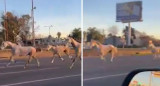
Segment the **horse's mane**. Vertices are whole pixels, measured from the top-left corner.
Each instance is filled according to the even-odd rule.
[[[69,37],[79,43],[80,43],[82,42],[78,40],[73,38],[74,37]]]

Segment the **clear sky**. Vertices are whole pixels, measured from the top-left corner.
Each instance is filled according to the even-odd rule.
[[[47,34],[48,36],[49,31],[47,27],[43,27],[46,26],[53,25],[53,28],[51,28],[51,33],[53,36],[57,36],[56,35],[59,30],[61,32],[63,37],[69,34],[73,29],[81,26],[81,6],[81,0],[34,0],[34,6],[36,6],[36,10],[34,12],[35,20],[36,22],[35,27],[40,26],[39,28],[40,29],[36,31],[36,34],[42,34],[46,36]],[[10,11],[15,13],[15,14],[19,16],[25,14],[30,14],[31,12],[31,0],[6,0],[7,6],[7,11]],[[1,15],[4,11],[4,0],[0,0],[0,13]]]
[[[136,0],[84,0],[84,30],[85,30],[89,27],[96,27],[101,29],[105,29],[106,30],[105,32],[107,35],[107,28],[112,27],[110,26],[116,25],[118,27],[119,31],[119,35],[121,35],[122,30],[125,26],[129,24],[124,24],[119,22],[115,22],[116,20],[116,3],[126,2],[133,1],[138,1]],[[143,22],[137,22],[131,23],[131,26],[140,31],[145,32],[150,35],[154,35],[156,38],[160,39],[160,0],[141,0],[143,5],[143,13],[142,11]]]

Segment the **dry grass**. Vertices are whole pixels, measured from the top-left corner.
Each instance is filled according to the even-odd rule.
[[[118,56],[127,56],[140,55],[148,55],[153,54],[149,51],[151,50],[145,50],[137,48],[124,48],[126,49],[119,48],[118,51]],[[88,50],[84,50],[83,55],[84,53],[84,57],[93,56],[99,56],[99,52],[95,49],[89,50],[91,49],[86,49]]]
[[[37,51],[36,56],[41,58],[42,57],[52,57],[53,55],[51,51],[41,51],[43,52],[38,52]],[[9,50],[3,50],[5,51],[0,51],[0,58],[9,58],[11,55],[11,51]],[[74,54],[74,50],[71,50],[70,53],[73,54]],[[63,55],[65,55],[64,53]]]
[[[139,55],[137,56],[146,55],[150,55],[153,54],[149,51],[151,50],[145,50],[137,48],[124,48],[126,49],[119,48],[118,51],[118,56],[128,56]],[[85,49],[83,53],[84,57],[93,56],[99,56],[99,52],[95,49],[90,50],[92,49],[86,49],[86,51]],[[36,56],[41,58],[42,57],[52,57],[52,52],[50,51],[41,51],[43,52],[38,52],[36,55]],[[11,56],[11,54],[10,50],[6,50],[4,51],[0,51],[0,58],[7,58]],[[74,50],[72,49],[70,53],[73,55],[74,55]]]

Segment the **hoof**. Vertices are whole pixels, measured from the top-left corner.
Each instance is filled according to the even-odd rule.
[[[102,58],[100,59],[105,61],[105,58],[104,57],[100,57]]]
[[[70,66],[70,69],[74,68]]]
[[[63,61],[64,63],[64,59],[60,59]]]
[[[71,59],[74,57],[70,56],[68,57]]]
[[[40,65],[40,64],[38,64],[37,66],[39,69]]]
[[[73,67],[73,65],[71,65],[70,68],[71,70]]]
[[[54,61],[54,60],[52,60],[51,62],[53,65]]]

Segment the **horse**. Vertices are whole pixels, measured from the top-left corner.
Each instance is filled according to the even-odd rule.
[[[97,47],[97,48],[100,52],[100,56],[102,60],[107,60],[103,57],[108,54],[108,52],[112,51],[111,52],[111,56],[112,54],[111,59],[110,61],[113,62],[113,60],[118,52],[117,47],[114,46],[110,44],[108,45],[104,45],[97,41],[93,40],[91,40],[90,44],[90,48],[93,48],[94,46]]]
[[[61,45],[57,46],[59,45],[55,46],[49,45],[47,47],[47,51],[51,50],[53,54],[53,56],[51,63],[54,63],[54,59],[55,59],[54,55],[56,55],[57,54],[59,58],[63,61],[65,60],[61,57],[64,52],[71,60],[72,56],[68,55],[70,54],[70,49],[66,44],[65,46]]]
[[[68,37],[68,42],[71,43],[72,46],[75,52],[76,57],[72,59],[72,63],[70,67],[71,70],[72,68],[77,60],[78,60],[78,57],[81,61],[81,43],[78,42],[71,37]]]
[[[148,47],[151,51],[153,54],[155,60],[158,56],[159,58],[159,55],[158,55],[160,52],[160,48],[155,46],[151,40],[150,39]]]
[[[38,68],[40,66],[40,62],[38,60],[35,55],[36,53],[36,49],[34,47],[28,46],[24,46],[18,45],[14,43],[8,41],[4,41],[3,43],[2,41],[1,49],[3,50],[7,47],[11,47],[11,51],[12,55],[10,57],[9,63],[7,63],[6,67],[9,66],[13,61],[15,63],[14,57],[19,56],[28,56],[29,57],[28,62],[27,60],[24,66],[24,70],[32,60],[32,58],[36,60]]]

